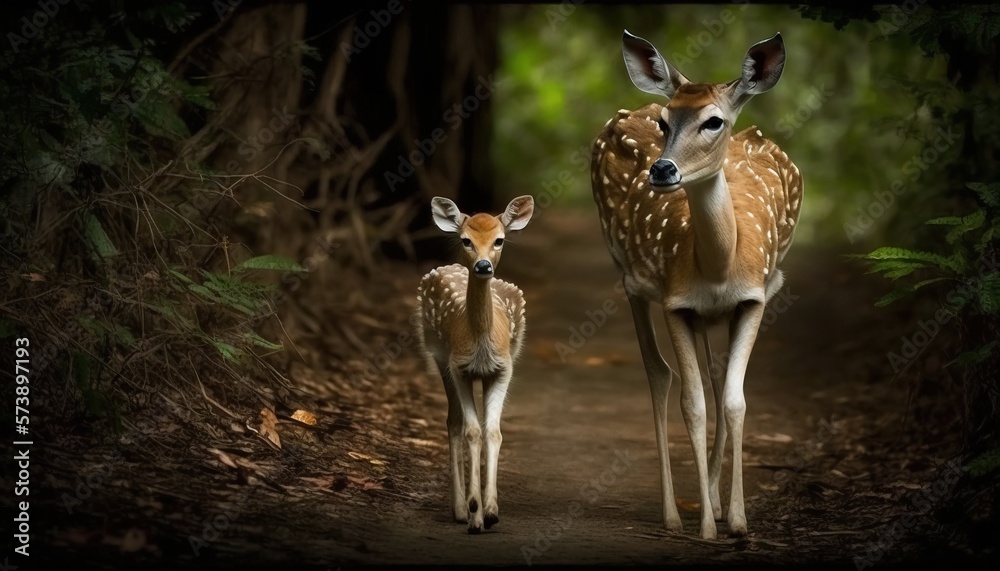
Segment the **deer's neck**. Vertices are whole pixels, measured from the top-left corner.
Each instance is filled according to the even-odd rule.
[[[470,324],[470,332],[477,338],[489,335],[493,324],[493,315],[492,278],[483,279],[474,276],[470,270],[467,282],[466,310]]]
[[[727,278],[735,256],[737,235],[735,215],[728,185],[722,169],[716,175],[694,186],[688,186],[686,190],[691,216],[691,224],[694,234],[694,245],[695,261],[702,276],[711,281],[722,281]]]

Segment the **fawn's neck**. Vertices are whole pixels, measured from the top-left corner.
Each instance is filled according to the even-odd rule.
[[[477,338],[488,336],[492,329],[493,317],[492,278],[479,278],[474,276],[470,270],[468,280],[466,302],[466,310],[470,324],[470,332]]]
[[[716,175],[696,185],[685,187],[691,215],[691,224],[694,234],[694,245],[695,261],[699,271],[707,279],[713,281],[724,281],[727,277],[735,256],[737,235],[735,215],[728,184],[721,169]]]

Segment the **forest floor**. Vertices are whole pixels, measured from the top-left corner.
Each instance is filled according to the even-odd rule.
[[[510,237],[497,275],[522,287],[528,302],[528,335],[505,408],[499,478],[500,523],[481,535],[468,535],[464,524],[452,522],[447,464],[446,401],[440,379],[426,373],[405,320],[365,341],[373,352],[340,364],[321,343],[306,339],[297,347],[307,365],[293,364],[291,377],[306,391],[294,404],[318,417],[315,428],[280,420],[281,450],[271,447],[235,420],[208,422],[175,403],[119,441],[99,443],[86,434],[53,436],[34,460],[42,469],[39,498],[32,496],[34,546],[31,561],[72,558],[76,566],[118,568],[126,565],[227,568],[284,565],[330,569],[369,563],[524,565],[570,564],[826,563],[852,569],[936,556],[949,559],[961,552],[945,542],[938,510],[960,478],[948,465],[957,445],[954,424],[918,416],[902,381],[894,381],[886,353],[900,350],[901,337],[916,332],[919,315],[903,315],[871,307],[884,284],[870,280],[861,267],[831,251],[795,246],[785,262],[786,284],[766,318],[747,372],[744,472],[749,537],[732,539],[723,520],[717,542],[698,539],[698,487],[689,439],[679,410],[679,382],[672,385],[668,433],[676,497],[685,525],[683,534],[664,531],[650,396],[627,302],[615,287],[617,277],[593,214],[541,210],[522,235]],[[393,264],[378,285],[385,311],[404,312],[415,302],[416,282],[427,268]],[[657,307],[652,308],[664,354],[673,363]],[[723,505],[727,505],[731,460],[727,458],[723,474]],[[715,401],[708,389],[710,447]],[[722,332],[715,333],[713,349],[724,353]],[[360,374],[368,362],[377,364],[373,374]],[[915,359],[914,367],[941,366]]]

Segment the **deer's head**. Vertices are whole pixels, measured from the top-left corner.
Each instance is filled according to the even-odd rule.
[[[455,203],[447,198],[439,197],[432,198],[432,212],[435,223],[441,230],[458,235],[462,243],[462,262],[468,269],[470,274],[480,278],[492,278],[503,249],[506,232],[520,230],[527,225],[533,213],[533,198],[527,194],[513,199],[502,214],[496,216],[481,213],[470,216],[461,212]]]
[[[649,169],[649,181],[654,190],[670,192],[681,188],[682,184],[693,185],[712,177],[722,169],[733,126],[742,108],[753,96],[770,90],[779,81],[785,61],[785,51],[780,33],[749,48],[743,61],[741,77],[727,83],[692,83],[663,58],[653,45],[625,30],[622,37],[624,61],[632,82],[642,91],[667,97],[669,101],[663,108],[659,123],[664,139],[662,154]]]

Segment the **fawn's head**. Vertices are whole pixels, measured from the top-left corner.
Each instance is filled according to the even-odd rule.
[[[622,37],[624,61],[632,82],[642,91],[666,96],[670,100],[663,108],[659,125],[665,139],[662,154],[649,169],[649,181],[654,190],[670,192],[681,188],[681,183],[695,184],[711,177],[722,169],[733,127],[742,108],[753,96],[772,89],[780,78],[785,60],[784,46],[780,33],[750,47],[743,61],[741,78],[725,83],[692,83],[663,58],[653,45],[625,30]]]
[[[436,225],[443,231],[458,234],[462,243],[463,263],[469,270],[470,274],[480,278],[491,278],[499,261],[504,243],[506,232],[520,230],[527,225],[533,213],[533,197],[525,195],[513,199],[502,214],[495,216],[484,213],[469,215],[462,213],[454,202],[446,198],[436,197],[432,199],[432,214]]]

